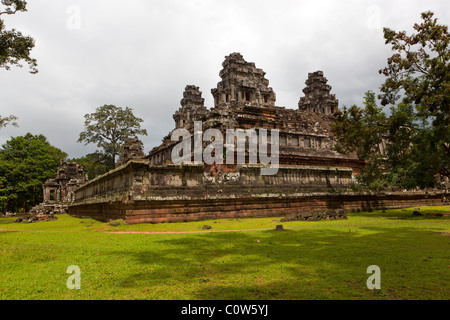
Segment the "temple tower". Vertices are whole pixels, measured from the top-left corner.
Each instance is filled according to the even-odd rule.
[[[217,107],[223,106],[228,107],[248,105],[263,107],[275,106],[276,96],[272,88],[268,87],[269,81],[264,77],[265,73],[262,69],[256,68],[254,63],[250,63],[245,61],[240,53],[232,53],[227,56],[222,64],[223,68],[218,75],[223,79],[217,84],[217,88],[211,90],[214,100],[214,106]]]
[[[204,98],[202,98],[202,93],[197,86],[191,85],[187,85],[183,94],[183,97],[180,102],[181,108],[174,113],[173,117],[175,124],[175,128],[185,128],[193,124],[194,121],[201,120],[208,112],[207,108],[204,105]]]
[[[308,73],[308,78],[305,83],[306,87],[303,89],[304,97],[301,97],[298,104],[299,110],[304,110],[316,113],[328,115],[332,115],[337,109],[338,105],[338,100],[336,99],[334,94],[330,94],[331,86],[327,84],[327,80],[324,76],[322,71],[317,71],[313,73]]]

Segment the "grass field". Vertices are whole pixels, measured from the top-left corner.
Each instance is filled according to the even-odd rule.
[[[267,299],[450,299],[450,217],[435,217],[427,214],[450,212],[448,207],[421,207],[422,216],[412,216],[413,208],[349,214],[347,220],[307,222],[279,222],[280,218],[230,219],[196,222],[113,226],[89,219],[78,219],[59,214],[57,221],[30,223],[14,223],[14,218],[0,219],[0,299],[202,299],[206,300]],[[367,269],[372,264],[381,268],[381,290],[368,290],[366,283],[368,276]],[[81,271],[81,290],[67,289],[66,282],[70,275],[66,271],[69,265],[78,265]],[[283,224],[285,231],[274,231],[277,224]],[[201,229],[203,225],[213,226],[208,232]]]

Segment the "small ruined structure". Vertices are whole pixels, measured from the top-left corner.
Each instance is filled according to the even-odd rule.
[[[143,145],[141,141],[136,137],[128,137],[127,139],[126,137],[124,144],[123,144],[121,153],[118,160],[117,165],[120,166],[126,164],[129,160],[136,159],[141,159],[145,157],[145,155],[143,149]]]
[[[225,57],[219,75],[221,79],[211,91],[215,105],[210,109],[205,108],[201,90],[193,84],[185,87],[180,107],[173,116],[175,122],[173,130],[165,137],[160,145],[152,149],[144,159],[134,159],[74,190],[73,202],[69,207],[69,214],[78,217],[89,217],[105,221],[123,219],[128,223],[152,223],[224,218],[283,216],[287,220],[312,220],[345,218],[347,211],[396,208],[428,204],[440,204],[443,195],[438,193],[411,192],[360,193],[351,192],[350,187],[354,181],[354,175],[360,172],[365,164],[353,154],[347,156],[334,151],[335,138],[329,130],[339,103],[333,94],[322,71],[309,73],[303,90],[304,96],[299,99],[298,108],[292,109],[276,106],[276,95],[265,76],[265,72],[243,58],[240,53],[233,53]],[[179,142],[172,140],[172,134],[183,130],[194,143],[198,132],[203,132],[213,128],[223,134],[230,130],[277,130],[279,137],[277,156],[280,162],[276,174],[262,176],[261,169],[266,165],[260,161],[252,162],[249,151],[245,151],[244,162],[231,161],[209,164],[204,161],[195,161],[195,151],[187,153],[187,163],[173,163],[172,154]],[[235,159],[225,153],[222,159],[227,160]],[[200,139],[202,146],[208,143]]]
[[[48,203],[55,202],[61,202],[66,203],[70,202],[70,193],[78,187],[85,183],[88,179],[81,165],[75,162],[63,161],[58,169],[56,177],[52,179],[48,179],[43,186],[43,200]]]
[[[75,162],[63,161],[58,169],[56,177],[52,179],[48,179],[43,185],[43,202],[30,210],[30,214],[37,215],[39,220],[40,215],[50,215],[62,213],[66,213],[67,207],[72,201],[73,191],[88,181],[88,178],[80,164]]]

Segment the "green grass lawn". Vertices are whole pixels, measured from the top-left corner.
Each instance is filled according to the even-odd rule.
[[[413,208],[349,214],[347,220],[307,222],[279,222],[279,218],[229,219],[194,222],[113,226],[89,219],[78,219],[59,214],[57,221],[30,223],[14,223],[14,218],[0,219],[0,299],[206,299],[384,299],[450,299],[450,218],[427,215],[438,212],[450,212],[448,207],[421,207],[422,216],[412,216]],[[81,271],[81,290],[69,290],[65,284],[69,276],[66,272],[69,265],[78,265]],[[381,268],[381,290],[369,290],[365,284],[369,275],[366,271],[371,264]],[[224,232],[210,232],[201,230],[203,225],[213,226],[211,230]],[[277,224],[283,224],[285,231],[274,231]]]

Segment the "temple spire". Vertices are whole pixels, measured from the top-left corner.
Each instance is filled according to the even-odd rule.
[[[268,87],[269,82],[265,77],[265,73],[262,69],[256,68],[254,63],[245,61],[241,54],[236,52],[226,56],[222,64],[223,68],[219,74],[222,79],[217,85],[217,88],[212,89],[211,92],[214,98],[214,107],[223,106],[228,107],[248,105],[266,107],[275,106],[276,96],[271,87]]]
[[[308,78],[305,83],[306,87],[303,89],[304,97],[301,97],[298,104],[299,110],[304,110],[320,114],[331,115],[337,110],[338,104],[338,100],[336,99],[334,94],[330,94],[331,86],[327,84],[328,80],[324,76],[322,71],[317,71],[313,73],[308,73]]]

